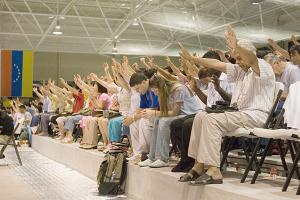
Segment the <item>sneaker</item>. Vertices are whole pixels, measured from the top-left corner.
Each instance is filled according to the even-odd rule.
[[[146,160],[138,163],[138,165],[141,167],[147,167],[154,162],[155,161],[153,161],[149,159]]]
[[[139,157],[141,156],[138,154],[134,155],[133,155],[130,157],[125,159],[129,161],[134,160]]]
[[[156,160],[156,161],[150,164],[149,167],[152,168],[158,168],[165,167],[169,167],[169,162],[165,162],[161,160]]]

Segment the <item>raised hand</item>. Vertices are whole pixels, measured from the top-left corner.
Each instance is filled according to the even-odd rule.
[[[178,43],[180,47],[181,51],[180,53],[179,53],[181,57],[186,59],[189,60],[193,57],[191,55],[185,47],[182,47],[184,46],[180,43]]]
[[[299,45],[298,41],[297,40],[295,35],[292,35],[291,37],[291,41],[292,41],[294,45]]]
[[[99,77],[94,73],[90,73],[90,76],[92,80],[95,80]]]
[[[139,70],[139,65],[136,63],[135,62],[132,66],[132,67],[134,70],[135,71],[139,71],[140,69]]]
[[[104,63],[103,66],[105,72],[108,72],[109,71],[109,67],[108,63]],[[114,65],[114,61],[113,59],[112,65]]]
[[[127,56],[123,56],[123,63],[128,65],[129,61],[128,62],[128,57]]]
[[[169,57],[167,55],[165,59],[168,64],[172,62],[171,61]]]
[[[277,43],[272,39],[270,38],[267,40],[269,45],[273,48],[276,49],[277,45]]]
[[[59,78],[60,82],[64,85],[66,84],[66,82],[63,78]]]
[[[141,59],[140,57],[140,62],[145,63],[146,62],[144,57],[142,57]]]
[[[234,54],[237,47],[237,39],[234,31],[232,27],[229,25],[226,30],[225,33],[225,38],[227,43],[227,47],[229,48],[230,52],[231,50]]]

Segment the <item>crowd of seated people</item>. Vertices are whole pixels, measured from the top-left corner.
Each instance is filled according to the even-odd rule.
[[[121,142],[124,135],[128,137],[131,148],[131,156],[127,159],[132,163],[142,167],[160,168],[169,166],[170,156],[170,146],[180,152],[180,160],[170,171],[175,172],[186,172],[180,177],[179,182],[190,182],[194,185],[217,184],[223,183],[223,177],[220,168],[220,151],[223,137],[239,128],[245,128],[249,129],[263,127],[272,108],[276,81],[284,84],[284,91],[281,98],[282,102],[288,97],[290,85],[300,81],[300,46],[293,35],[292,39],[293,45],[289,51],[284,50],[271,39],[267,40],[274,51],[265,55],[262,59],[257,57],[255,47],[249,40],[237,40],[234,30],[229,25],[225,33],[225,37],[229,51],[225,53],[220,50],[210,49],[202,56],[190,53],[185,47],[180,44],[180,66],[175,66],[170,58],[166,57],[167,67],[157,66],[153,58],[140,58],[142,68],[136,63],[130,65],[128,58],[124,56],[120,63],[112,58],[111,66],[104,62],[104,75],[100,77],[93,72],[83,78],[79,75],[75,75],[72,84],[61,78],[58,84],[51,80],[39,87],[34,89],[35,100],[23,105],[19,100],[11,102],[14,123],[21,123],[20,132],[25,132],[25,139],[29,134],[28,127],[37,126],[35,133],[41,136],[56,136],[56,139],[66,144],[74,142],[73,135],[75,129],[81,129],[83,134],[80,143],[80,148],[87,149],[97,149],[106,153],[115,148],[114,144]],[[231,110],[217,110],[222,108]]]

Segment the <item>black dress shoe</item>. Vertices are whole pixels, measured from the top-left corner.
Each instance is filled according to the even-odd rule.
[[[191,161],[182,161],[182,160],[170,171],[173,172],[189,172],[192,168],[194,166],[194,162],[193,160]]]
[[[3,153],[1,157],[0,158],[0,159],[4,159],[5,157],[5,155]]]

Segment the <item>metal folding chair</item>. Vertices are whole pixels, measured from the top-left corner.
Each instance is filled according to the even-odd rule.
[[[15,141],[15,133],[18,128],[20,125],[21,124],[17,124],[12,134],[9,138],[6,143],[0,143],[0,145],[4,145],[3,146],[1,149],[0,153],[0,157],[2,157],[8,145],[12,145],[14,147],[19,163],[21,167],[22,165],[22,163],[19,153],[16,142]]]

